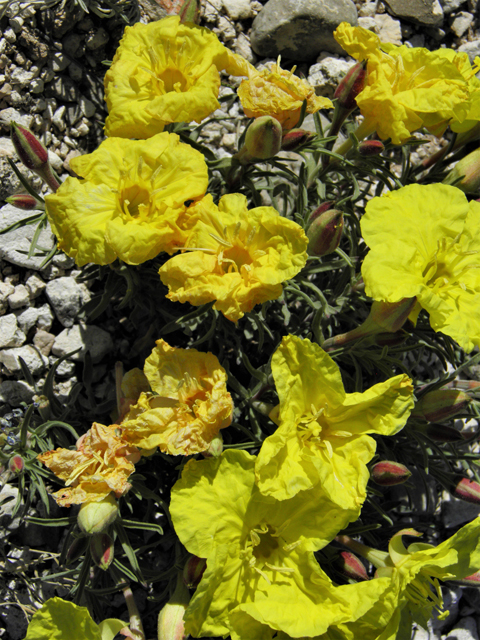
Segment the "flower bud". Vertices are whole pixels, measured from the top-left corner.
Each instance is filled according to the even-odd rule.
[[[411,473],[407,467],[401,463],[390,461],[382,461],[375,464],[372,468],[370,474],[373,481],[377,484],[383,486],[391,486],[401,484],[408,480],[411,475]]]
[[[335,201],[327,201],[323,203],[316,209],[311,213],[308,219],[308,225],[310,225],[319,217],[326,211],[332,209],[335,203]]]
[[[476,482],[467,478],[462,478],[456,485],[452,493],[453,496],[462,499],[462,500],[476,504],[480,504],[480,485]]]
[[[85,552],[87,548],[88,544],[88,538],[82,535],[82,537],[74,539],[68,550],[66,554],[65,561],[67,565],[79,559]]]
[[[259,159],[267,159],[274,156],[280,151],[282,143],[282,126],[276,119],[270,116],[262,116],[255,119],[248,129],[245,136],[245,147],[248,153],[253,157]]]
[[[382,153],[385,149],[384,145],[381,141],[375,140],[367,140],[359,143],[357,150],[359,154],[363,157],[369,157],[378,155]]]
[[[336,99],[339,106],[346,110],[353,110],[356,106],[356,98],[365,86],[367,75],[366,67],[368,62],[365,60],[354,65],[340,82],[334,94],[334,99]]]
[[[456,429],[450,426],[442,424],[429,423],[428,425],[421,427],[421,429],[431,440],[442,443],[455,442],[465,439],[462,433]]]
[[[196,588],[198,585],[206,568],[206,560],[198,557],[192,554],[187,561],[184,567],[183,572],[183,581],[186,587],[190,589]]]
[[[91,556],[96,565],[103,570],[107,570],[114,558],[114,543],[112,538],[106,533],[94,534],[90,539],[90,548]]]
[[[98,502],[89,502],[82,504],[77,517],[77,522],[80,528],[84,533],[91,534],[101,533],[107,529],[116,519],[118,515],[118,504],[111,493],[105,498]]]
[[[405,331],[401,330],[393,333],[388,333],[390,332],[376,334],[374,337],[374,343],[378,346],[384,347],[385,346],[392,347],[400,345],[404,343],[407,339],[408,335]]]
[[[29,194],[15,194],[5,199],[6,202],[17,208],[24,210],[33,210],[38,208],[39,201],[35,198]]]
[[[478,191],[480,187],[480,147],[460,160],[456,164],[443,181],[443,184],[452,184],[456,187],[467,193],[472,193]]]
[[[216,458],[220,456],[223,450],[223,437],[219,432],[212,440],[209,445],[207,449],[202,453],[205,458],[212,458],[210,457]]]
[[[19,474],[23,472],[24,468],[24,462],[23,457],[17,454],[10,458],[8,465],[9,470],[13,473],[15,474]]]
[[[465,409],[471,400],[470,396],[463,391],[455,389],[437,389],[423,395],[416,404],[411,417],[419,417],[423,418],[429,422],[445,421],[451,418]]]
[[[188,589],[183,583],[182,577],[178,576],[177,583],[175,591],[170,599],[160,612],[158,618],[158,640],[183,640],[186,636],[184,626],[184,621],[183,617],[190,600],[190,595]]]
[[[480,587],[480,570],[469,576],[467,576],[459,580],[458,580],[453,581],[457,584],[460,584],[464,586]]]
[[[337,568],[347,577],[357,581],[364,581],[369,579],[364,565],[356,555],[349,551],[340,551],[339,557],[336,563]]]
[[[314,219],[309,226],[306,234],[309,241],[307,251],[310,256],[315,256],[319,257],[333,253],[339,246],[344,227],[343,212],[335,209],[329,209]]]
[[[59,184],[52,172],[49,161],[47,150],[34,134],[28,129],[11,121],[11,139],[17,154],[25,167],[38,174],[50,187],[54,191],[58,190]]]
[[[285,133],[282,139],[281,149],[285,151],[295,151],[309,142],[315,138],[316,134],[312,132],[301,129],[292,129]]]

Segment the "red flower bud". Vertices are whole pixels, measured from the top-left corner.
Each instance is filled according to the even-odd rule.
[[[17,454],[10,458],[8,465],[10,471],[15,474],[19,474],[23,472],[24,468],[24,462],[23,457]]]
[[[206,568],[206,560],[193,555],[191,555],[187,561],[184,567],[183,574],[183,581],[186,587],[192,589],[197,587]]]
[[[312,132],[306,131],[302,129],[292,129],[285,133],[282,139],[281,149],[285,151],[295,151],[315,138],[316,134]]]
[[[456,485],[452,493],[453,496],[462,499],[462,500],[476,504],[480,504],[480,485],[476,482],[467,478],[462,478]]]
[[[340,82],[334,94],[334,97],[342,109],[351,110],[356,107],[356,98],[365,86],[367,75],[366,67],[368,62],[365,60],[354,65]]]
[[[83,555],[84,555],[88,545],[88,538],[83,536],[80,538],[75,538],[69,548],[66,554],[65,562],[67,565],[75,561]]]
[[[383,152],[385,148],[383,142],[376,140],[367,140],[359,143],[357,150],[359,154],[363,157],[369,157],[378,155]]]
[[[114,558],[114,545],[113,540],[107,533],[100,533],[92,536],[90,540],[90,550],[92,558],[96,565],[103,570],[107,570]]]
[[[38,208],[39,201],[35,198],[29,194],[15,194],[5,199],[6,202],[17,208],[24,210],[33,210]]]
[[[411,475],[411,473],[407,467],[401,463],[390,461],[381,461],[374,465],[371,470],[371,479],[377,484],[383,486],[391,486],[403,483],[408,480]]]
[[[280,151],[282,143],[282,126],[276,119],[270,116],[262,116],[254,120],[247,130],[245,137],[245,147],[247,151],[253,158],[262,159],[267,159],[274,156]]]
[[[313,220],[310,224],[306,232],[309,242],[307,250],[309,255],[319,257],[333,253],[339,246],[344,227],[343,212],[335,209],[329,209]]]
[[[50,187],[54,191],[58,190],[59,184],[52,172],[50,165],[46,148],[30,130],[11,121],[11,139],[18,156],[25,167],[38,174]]]
[[[369,579],[365,567],[358,557],[349,551],[341,551],[339,557],[336,563],[337,568],[347,577],[357,581],[364,581]]]
[[[454,389],[436,389],[423,395],[416,404],[411,416],[416,417],[421,417],[430,422],[445,421],[451,418],[465,409],[471,400],[470,396],[462,390]]]
[[[322,215],[325,211],[332,209],[335,203],[335,201],[327,201],[323,203],[317,208],[317,209],[313,211],[308,219],[308,224],[311,225],[315,219],[316,219]]]

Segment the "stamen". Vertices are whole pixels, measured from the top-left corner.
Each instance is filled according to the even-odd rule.
[[[281,573],[294,573],[295,569],[294,568],[280,567],[266,563],[264,565],[275,571],[277,571]]]
[[[222,245],[228,248],[232,248],[234,246],[229,242],[212,233],[209,233],[210,236]]]
[[[253,567],[255,571],[261,575],[266,581],[269,584],[267,585],[271,585],[271,582],[265,573],[257,567],[255,567],[257,566]]]

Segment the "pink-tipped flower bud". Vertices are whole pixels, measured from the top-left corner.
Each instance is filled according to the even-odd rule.
[[[184,617],[185,612],[190,600],[190,595],[188,589],[183,583],[183,579],[179,575],[175,591],[170,599],[160,612],[158,618],[158,640],[183,640],[186,636],[185,632]]]
[[[356,555],[349,551],[341,551],[339,557],[335,563],[338,569],[348,578],[358,581],[364,581],[369,580],[365,567],[361,561]]]
[[[383,486],[391,486],[401,484],[407,481],[411,475],[411,473],[407,467],[400,463],[392,461],[382,461],[375,464],[372,468],[370,474],[373,481],[377,484]]]
[[[370,320],[385,332],[390,332],[395,333],[403,326],[415,304],[417,298],[405,298],[397,302],[393,303],[377,301],[373,301],[370,314]]]
[[[476,504],[480,504],[480,484],[475,481],[471,480],[467,478],[462,478],[456,485],[452,493],[454,497],[456,497],[468,502]]]
[[[446,421],[464,410],[471,401],[470,396],[462,390],[454,389],[436,389],[423,395],[416,404],[411,417],[419,417],[431,422]]]
[[[326,211],[330,210],[334,207],[335,201],[328,201],[324,202],[316,209],[311,213],[308,219],[308,224],[310,225],[319,217]]]
[[[58,190],[59,184],[54,176],[49,162],[48,153],[44,146],[30,130],[12,121],[11,123],[11,139],[17,154],[25,167],[39,175],[50,187],[54,191]]]
[[[87,534],[95,534],[104,532],[118,517],[118,504],[111,493],[105,498],[98,502],[89,502],[82,504],[77,517],[77,522],[81,530]]]
[[[357,150],[359,154],[363,157],[368,157],[375,156],[381,154],[385,150],[385,146],[381,141],[375,140],[367,140],[359,143]]]
[[[276,119],[270,116],[262,116],[255,119],[249,127],[245,136],[245,147],[247,151],[253,158],[262,159],[267,159],[273,157],[281,150],[282,142],[282,126]]]
[[[9,470],[13,473],[15,474],[19,474],[23,472],[25,464],[23,459],[21,455],[16,454],[10,458],[8,465]]]
[[[107,570],[114,558],[114,543],[112,538],[106,533],[94,534],[90,539],[90,548],[91,556],[96,565],[103,570]]]
[[[5,199],[6,202],[17,208],[24,210],[33,210],[38,208],[39,202],[38,200],[29,194],[15,194]]]
[[[460,160],[456,164],[443,181],[444,184],[452,184],[456,187],[467,193],[472,193],[477,192],[480,188],[480,147]]]
[[[404,343],[408,339],[408,334],[404,331],[401,330],[394,333],[379,333],[374,336],[374,343],[379,346],[383,347],[385,346],[392,347],[400,345]]]
[[[184,567],[183,572],[183,581],[186,587],[193,589],[197,587],[201,579],[206,568],[206,560],[198,557],[192,554],[187,561]]]
[[[365,60],[354,65],[340,82],[334,94],[334,98],[343,109],[350,110],[354,109],[356,106],[356,98],[363,89],[365,85],[367,76],[367,61]]]
[[[313,220],[309,225],[306,234],[308,238],[308,246],[307,251],[310,256],[315,256],[319,257],[331,254],[338,248],[342,236],[344,225],[343,212],[335,209],[329,209]]]
[[[65,563],[68,565],[77,560],[84,554],[87,548],[88,544],[88,538],[84,536],[79,538],[75,538],[68,549],[65,559]]]
[[[450,426],[442,424],[430,423],[419,428],[432,440],[440,443],[457,442],[465,439],[462,433],[456,429]]]
[[[281,147],[282,151],[295,151],[303,146],[315,138],[316,134],[312,132],[301,129],[292,129],[283,135]]]
[[[480,570],[476,572],[459,580],[458,580],[453,581],[457,584],[460,584],[465,586],[480,587]]]

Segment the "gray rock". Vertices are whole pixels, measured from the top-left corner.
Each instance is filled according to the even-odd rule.
[[[17,319],[14,314],[10,314],[0,317],[0,348],[17,347],[23,345],[26,339],[25,333],[18,327]]]
[[[18,124],[28,128],[30,127],[33,119],[33,116],[29,114],[26,114],[18,110],[11,107],[9,107],[0,111],[0,121],[8,125],[13,120]]]
[[[2,488],[0,491],[0,521],[3,525],[7,524],[8,519],[11,519],[13,511],[19,492],[18,488],[7,483]],[[19,524],[14,528],[18,528]]]
[[[457,37],[461,37],[468,29],[471,25],[473,23],[474,17],[471,13],[463,12],[459,12],[455,17],[451,25],[450,24],[450,29],[454,32]]]
[[[80,92],[75,82],[69,77],[59,75],[51,80],[45,90],[45,97],[53,97],[63,102],[75,102],[79,100],[80,96]]]
[[[480,56],[480,39],[465,43],[458,48],[458,51],[467,53],[469,57],[471,63],[473,64],[476,56]]]
[[[83,42],[83,36],[77,33],[70,33],[63,39],[62,43],[65,54],[74,59],[79,58],[78,54]]]
[[[393,18],[388,14],[381,14],[375,16],[376,31],[382,41],[391,43],[397,45],[402,45],[402,30],[400,21]]]
[[[70,377],[74,374],[76,365],[73,361],[67,359],[61,362],[57,367],[55,373],[59,377]],[[50,356],[49,359],[50,365],[53,366],[59,359],[55,356]],[[52,344],[56,337],[52,334],[45,334],[53,337]]]
[[[81,324],[73,326],[62,331],[57,337],[54,343],[52,350],[53,355],[60,357],[76,349],[81,348],[80,352],[70,358],[74,361],[83,361],[87,349],[90,353],[93,363],[97,363],[113,349],[113,344],[110,334],[98,327]]]
[[[89,291],[85,285],[77,283],[75,279],[71,277],[61,277],[49,282],[46,287],[46,294],[48,299],[54,310],[56,316],[64,327],[72,327],[79,312],[82,305],[90,299]]]
[[[29,59],[36,61],[46,61],[50,54],[50,50],[48,44],[40,40],[39,35],[35,32],[31,31],[27,28],[23,27],[21,32],[17,38],[19,43],[27,53]]]
[[[480,515],[480,505],[478,505],[464,501],[454,497],[448,492],[444,491],[442,495],[442,518],[444,526],[448,528],[465,524]]]
[[[14,286],[9,283],[0,282],[0,315],[3,315],[7,311],[8,307],[8,298],[14,291]]]
[[[222,0],[223,6],[228,16],[231,20],[242,20],[249,19],[253,17],[253,10],[251,5],[250,0]]]
[[[460,602],[463,592],[461,587],[452,588],[444,587],[442,589],[442,593],[444,605],[444,611],[448,611],[448,615],[443,619],[439,619],[440,613],[434,609],[432,613],[431,624],[433,630],[438,632],[452,625],[457,619]]]
[[[449,633],[448,635],[444,636],[445,640],[479,640],[476,621],[473,617],[469,616],[461,619]]]
[[[38,328],[47,331],[49,331],[52,325],[54,318],[50,305],[46,303],[40,307],[37,307],[38,312],[38,316],[36,324]]]
[[[15,286],[14,292],[8,297],[8,301],[10,308],[14,310],[22,308],[28,305],[30,301],[29,293],[27,289],[24,284],[20,284]]]
[[[64,131],[66,128],[65,118],[66,106],[62,105],[57,109],[53,115],[52,119],[52,123],[56,126],[59,131]]]
[[[50,353],[55,339],[55,335],[47,332],[41,329],[37,329],[37,331],[33,339],[33,344],[43,355],[48,357]],[[52,364],[50,360],[48,361]]]
[[[44,292],[46,285],[44,281],[36,274],[31,274],[27,279],[25,283],[29,296],[31,300],[36,298]]]
[[[78,103],[83,114],[86,118],[90,118],[94,115],[96,111],[96,107],[90,100],[83,96],[80,96]]]
[[[6,380],[0,384],[0,402],[10,405],[12,407],[19,407],[23,403],[30,403],[35,395],[35,390],[26,382],[22,380]]]
[[[0,351],[0,361],[10,373],[15,374],[21,373],[21,367],[19,359],[21,357],[33,376],[41,374],[48,364],[48,359],[44,356],[36,349],[30,345],[29,345],[7,349]]]
[[[466,0],[440,0],[440,4],[442,5],[444,14],[448,15],[449,14],[453,12],[457,9],[462,5],[466,3]]]
[[[40,268],[45,256],[43,255],[33,256],[28,259],[28,254],[33,236],[37,225],[27,225],[0,235],[0,258],[6,261],[16,265],[36,270]],[[14,223],[24,219],[30,216],[32,212],[28,211],[23,211],[8,204],[0,208],[0,229],[5,228]],[[49,248],[53,246],[53,236],[47,223],[47,228],[41,231],[37,244],[43,248]]]
[[[279,55],[299,61],[310,61],[316,58],[321,51],[326,51],[336,53],[345,53],[333,37],[333,32],[343,20],[353,25],[357,25],[357,13],[354,3],[350,0],[269,0],[262,10],[254,20],[251,35],[251,42],[253,50],[261,56],[275,57]]]
[[[393,14],[398,17],[405,18],[423,26],[435,26],[441,24],[444,17],[444,13],[441,5],[438,0],[384,0]]]
[[[29,89],[31,93],[35,94],[39,94],[43,92],[44,88],[44,81],[40,78],[34,78],[30,84]]]
[[[108,42],[110,38],[106,30],[101,27],[96,29],[94,33],[86,39],[85,44],[86,48],[91,51],[95,51],[103,46]]]
[[[205,3],[203,16],[206,22],[216,22],[218,16],[222,9],[223,3],[222,5],[222,0],[208,0],[210,1]]]
[[[35,73],[19,67],[17,67],[11,75],[10,80],[11,84],[21,88],[25,88],[35,77]]]
[[[244,33],[239,33],[235,41],[234,48],[234,52],[239,55],[240,55],[252,64],[256,64],[257,58],[253,52],[251,47],[250,40]]]
[[[316,94],[327,97],[332,98],[335,91],[340,81],[356,62],[348,62],[342,58],[325,57],[316,64],[312,65],[309,70],[308,83],[315,88]]]
[[[30,307],[16,314],[18,324],[23,332],[27,334],[30,329],[35,326],[38,320],[39,311],[36,307]]]

